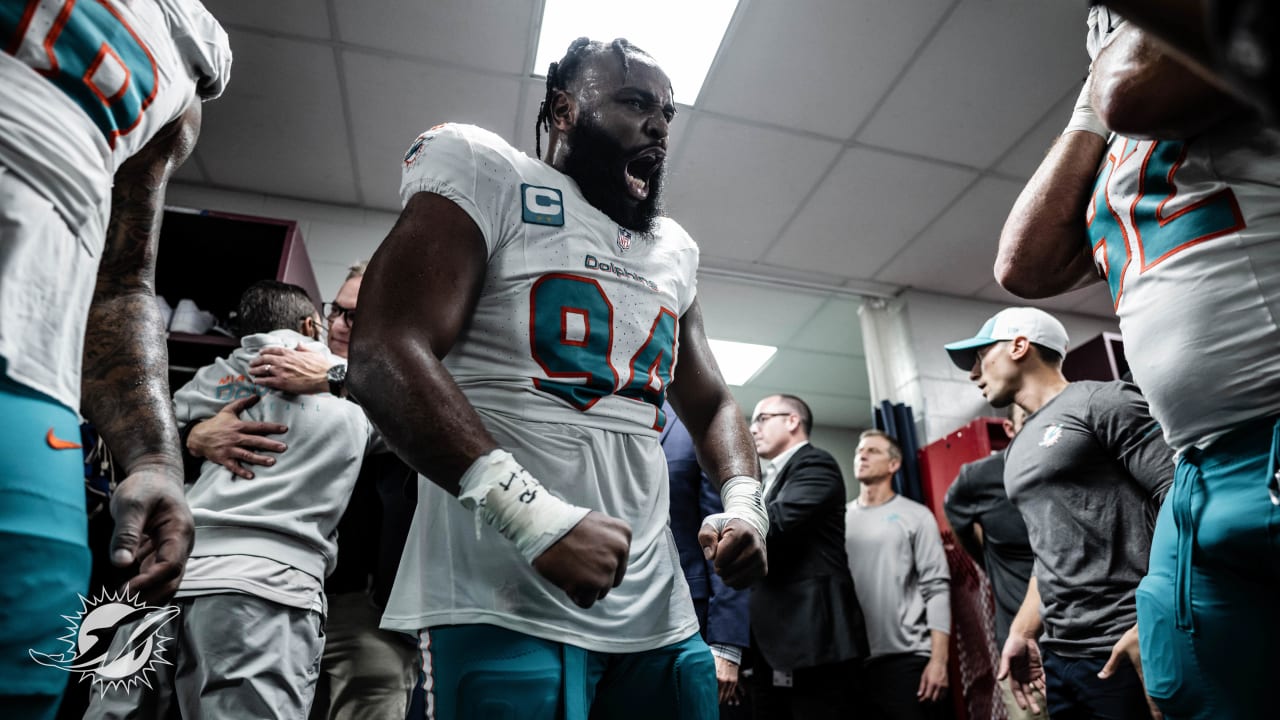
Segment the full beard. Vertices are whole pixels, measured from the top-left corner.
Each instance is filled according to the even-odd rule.
[[[663,211],[661,199],[665,168],[665,163],[648,180],[648,196],[643,200],[637,200],[628,193],[625,183],[626,159],[622,145],[583,115],[575,126],[571,151],[564,162],[564,172],[576,181],[585,198],[594,206],[624,228],[644,233],[651,232]]]

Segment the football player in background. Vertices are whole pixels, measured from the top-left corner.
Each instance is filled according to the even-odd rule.
[[[69,675],[65,668],[38,665],[28,651],[55,642],[66,631],[64,615],[74,616],[82,609],[78,595],[88,591],[90,566],[78,411],[95,426],[126,475],[110,502],[116,525],[110,556],[116,565],[137,568],[129,589],[152,601],[173,595],[192,544],[192,520],[183,496],[181,462],[169,394],[164,333],[154,298],[154,262],[166,182],[193,148],[200,127],[201,100],[216,97],[227,82],[231,58],[225,32],[196,0],[61,3],[0,1],[0,328],[0,578],[0,703],[9,718],[52,718]]]
[[[1088,46],[1094,64],[1071,121],[1015,203],[1002,234],[995,272],[1003,287],[1023,297],[1046,297],[1103,277],[1114,300],[1133,377],[1178,458],[1174,485],[1161,509],[1152,543],[1150,568],[1137,593],[1140,654],[1147,689],[1169,718],[1264,717],[1274,713],[1270,687],[1280,668],[1280,624],[1273,587],[1280,578],[1280,490],[1276,482],[1280,400],[1280,332],[1274,319],[1280,310],[1280,196],[1277,180],[1280,133],[1158,44],[1148,34],[1101,6],[1090,9]]]

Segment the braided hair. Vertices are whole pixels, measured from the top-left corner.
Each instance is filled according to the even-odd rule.
[[[583,62],[590,57],[604,52],[613,51],[621,62],[624,78],[629,72],[628,54],[632,52],[648,56],[648,54],[625,39],[619,38],[607,44],[584,37],[579,37],[573,41],[560,61],[551,63],[547,72],[545,97],[541,103],[535,125],[535,145],[537,156],[541,156],[541,134],[544,129],[550,134],[554,93],[558,90],[567,90],[570,83],[577,77]]]

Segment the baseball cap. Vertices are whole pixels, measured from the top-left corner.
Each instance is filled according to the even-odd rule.
[[[1068,343],[1068,336],[1064,327],[1056,318],[1041,310],[1029,307],[1013,307],[1005,309],[988,319],[974,337],[944,345],[955,365],[966,372],[972,369],[978,350],[994,343],[1023,336],[1033,343],[1065,355]]]

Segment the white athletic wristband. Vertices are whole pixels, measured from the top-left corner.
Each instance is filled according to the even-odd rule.
[[[1110,136],[1110,131],[1100,119],[1092,107],[1090,95],[1091,83],[1086,81],[1076,102],[1071,119],[1064,130],[1063,134],[1075,131],[1087,131],[1101,136],[1105,142]]]
[[[552,494],[534,478],[506,450],[496,449],[476,460],[460,479],[459,499],[465,507],[474,511],[477,519],[477,537],[480,532],[480,521],[485,522],[513,543],[525,559],[530,563],[579,523],[590,510],[569,504]]]
[[[717,532],[721,532],[729,520],[734,519],[743,520],[759,532],[762,540],[767,537],[769,525],[767,513],[764,507],[760,481],[748,476],[736,476],[724,482],[721,488],[721,496],[725,512],[710,515],[704,519],[703,524],[712,526]]]

